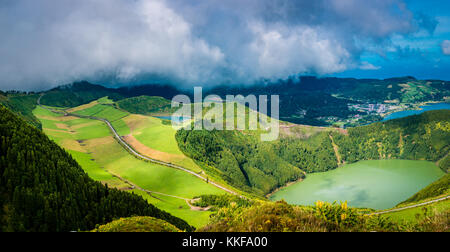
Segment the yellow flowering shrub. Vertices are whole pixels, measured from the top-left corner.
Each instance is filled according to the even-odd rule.
[[[318,201],[315,204],[315,215],[329,224],[334,225],[338,227],[349,227],[360,223],[361,215],[358,214],[355,209],[349,208],[347,202],[343,202],[339,204],[335,202],[331,204],[326,202]]]

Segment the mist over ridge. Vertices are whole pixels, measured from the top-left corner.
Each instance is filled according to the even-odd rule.
[[[419,10],[413,5],[415,1],[389,0],[372,2],[353,0],[310,1],[272,0],[252,0],[236,1],[201,0],[196,2],[175,0],[101,0],[95,1],[7,0],[0,3],[0,77],[0,89],[41,90],[81,80],[113,87],[151,83],[168,83],[187,88],[196,85],[206,86],[257,83],[263,80],[275,81],[292,75],[341,76],[368,76],[378,77],[411,75],[411,69],[422,68],[430,74],[414,71],[419,77],[450,78],[443,70],[448,63],[447,44],[449,31],[445,31],[446,22],[442,13],[428,13],[425,9]],[[402,59],[409,64],[395,64]]]

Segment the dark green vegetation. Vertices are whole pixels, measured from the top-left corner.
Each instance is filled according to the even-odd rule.
[[[133,97],[118,101],[117,103],[120,108],[125,110],[131,113],[137,114],[152,115],[161,115],[166,114],[168,115],[173,113],[176,109],[171,109],[171,101],[168,100],[162,97],[138,96],[140,97]]]
[[[42,98],[41,103],[44,105],[60,107],[75,107],[98,99],[106,96],[115,101],[117,101],[126,98],[145,95],[161,96],[170,99],[181,92],[172,87],[164,85],[145,85],[133,87],[109,88],[83,81],[84,82],[78,82],[71,84],[57,87],[46,92],[46,96]]]
[[[203,131],[179,130],[176,135],[177,140],[180,148],[185,154],[193,159],[198,161],[207,166],[211,166],[217,168],[216,172],[226,181],[232,185],[244,191],[251,192],[261,195],[266,194],[288,182],[296,180],[303,177],[304,173],[275,154],[274,148],[272,144],[258,142],[256,137],[249,135],[245,135],[237,131]]]
[[[71,156],[39,130],[27,124],[7,109],[0,105],[0,182],[0,231],[57,231],[92,230],[96,224],[101,224],[109,222],[116,218],[136,215],[143,216],[150,216],[165,220],[183,230],[193,230],[190,226],[184,221],[158,209],[148,203],[140,196],[109,188],[91,179],[82,169]]]
[[[340,165],[346,163],[352,163],[362,160],[370,160],[394,158],[399,159],[437,161],[443,158],[450,151],[450,110],[430,111],[416,116],[372,124],[368,126],[350,128],[346,134],[335,131],[325,131],[316,133],[308,138],[286,137],[274,142],[260,142],[257,137],[237,131],[200,131],[182,130],[178,131],[176,137],[181,150],[188,156],[207,166],[215,167],[224,180],[243,190],[253,192],[259,195],[264,195],[290,182],[303,177],[303,172],[321,172],[336,168]],[[448,169],[447,162],[442,162],[444,172]]]
[[[330,132],[324,132],[313,136],[309,139],[301,140],[297,138],[283,138],[274,144],[274,149],[277,155],[291,164],[296,167],[298,167],[308,173],[317,172],[322,172],[337,168],[338,164],[337,159],[332,144],[332,142],[329,136]]]
[[[129,115],[130,114],[126,112],[121,110],[116,109],[113,104],[96,104],[96,105],[86,109],[79,111],[72,112],[77,115],[79,115],[93,117],[102,118],[106,119],[112,123],[125,117]]]
[[[250,200],[242,198],[238,196],[232,195],[203,195],[199,197],[198,201],[194,202],[193,205],[205,208],[206,207],[211,207],[215,208],[211,210],[215,210],[221,208],[227,207],[231,204],[232,204],[238,207],[247,207],[251,205],[252,204]]]
[[[418,202],[422,200],[439,196],[448,193],[450,189],[450,174],[446,174],[446,175],[437,181],[424,188],[420,191],[407,200],[401,203],[401,204],[408,203]]]
[[[448,172],[449,172],[450,166],[450,155],[448,155],[446,156],[438,162],[438,165],[443,171]]]
[[[339,147],[340,154],[345,162],[352,163],[360,160],[383,159],[392,158],[396,159],[419,160],[438,161],[449,153],[450,149],[450,110],[441,110],[439,111],[429,111],[422,114],[385,122],[375,123],[367,126],[352,128],[348,130],[348,136],[341,134],[332,133],[335,142]],[[445,172],[449,167],[441,167]]]
[[[420,221],[416,223],[400,223],[392,221],[390,218],[378,215],[366,215],[362,209],[348,208],[346,203],[338,204],[334,204],[319,202],[313,207],[292,206],[283,201],[278,202],[256,202],[248,207],[242,207],[232,204],[219,210],[218,213],[213,216],[210,224],[198,230],[201,232],[371,232],[375,231],[380,232],[396,232],[400,231],[415,232],[436,232],[449,231],[447,212],[437,213],[434,214],[430,213]]]
[[[346,132],[301,129],[297,132],[292,127],[280,140],[270,143],[260,142],[258,136],[244,131],[179,131],[176,136],[180,149],[191,158],[214,179],[219,177],[233,186],[256,196],[262,196],[288,183],[302,178],[308,173],[325,171],[336,168],[340,165],[361,160],[398,158],[438,162],[442,170],[447,171],[450,167],[449,148],[450,116],[449,111],[434,111],[407,118],[350,129]],[[73,159],[44,135],[21,121],[2,108],[0,125],[1,143],[0,231],[52,231],[91,230],[98,224],[102,224],[118,218],[136,215],[147,215],[166,220],[184,231],[192,229],[187,223],[149,205],[139,196],[107,188],[89,179]],[[303,78],[299,81],[291,80],[259,86],[207,91],[220,94],[280,94],[282,119],[294,122],[322,125],[327,124],[322,117],[332,116],[345,118],[354,114],[348,108],[347,103],[383,102],[387,98],[402,103],[413,103],[431,100],[440,100],[448,95],[448,83],[440,81],[420,81],[410,78],[384,80],[326,79]],[[367,218],[354,209],[347,210],[343,205],[325,205],[324,209],[292,206],[282,202],[276,203],[243,200],[234,196],[203,196],[193,204],[202,207],[212,207],[213,212],[222,208],[203,231],[424,231],[446,231],[441,223],[448,223],[448,212],[427,215],[417,226],[403,226],[381,217]],[[83,104],[107,96],[113,100],[107,104],[100,103],[74,113],[99,116],[118,121],[129,113],[111,109],[115,106],[134,113],[149,114],[165,113],[169,108],[168,99],[136,95],[157,95],[166,91],[165,98],[169,98],[181,91],[152,86],[112,89],[85,83],[76,83],[49,91],[42,99],[43,104],[55,106],[70,107]],[[35,118],[29,113],[35,106],[38,94],[0,93],[0,101],[33,125]],[[411,201],[420,201],[438,195],[448,189],[448,175],[412,197]],[[105,229],[134,231],[133,227],[142,224],[143,229],[157,230],[160,226],[135,219],[124,219]],[[128,168],[129,160],[121,159],[122,163],[115,161],[115,167]],[[169,188],[161,180],[162,188]],[[54,128],[55,134],[62,129]]]
[[[95,228],[92,232],[182,232],[173,225],[165,221],[158,219],[150,217],[131,217],[129,218],[122,218],[113,221],[109,223]]]
[[[418,80],[413,77],[407,77],[393,78],[381,80],[373,79],[334,78],[329,78],[317,79],[313,77],[306,81],[305,85],[310,89],[323,90],[328,93],[334,93],[341,97],[345,97],[352,100],[356,100],[372,102],[382,102],[386,100],[397,100],[402,103],[407,103],[422,102],[432,100],[441,100],[450,93],[450,87],[449,82],[438,80]]]
[[[124,96],[114,89],[106,88],[102,86],[91,84],[87,82],[78,82],[69,85],[61,86],[57,87],[46,92],[45,96],[41,100],[41,104],[50,106],[61,107],[75,107],[80,105],[85,104],[103,97],[108,97],[111,99],[116,100],[123,99]]]
[[[401,105],[405,107],[410,107],[416,104],[429,101],[443,101],[450,96],[450,82],[437,80],[418,80],[412,77],[394,78],[382,80],[374,79],[330,78],[305,77],[294,77],[274,82],[264,82],[249,86],[221,86],[204,90],[204,97],[209,94],[217,94],[223,98],[227,95],[271,95],[276,94],[280,96],[280,119],[294,123],[312,125],[332,125],[337,122],[343,122],[357,114],[365,117],[353,124],[361,125],[382,119],[377,113],[359,112],[349,108],[349,104],[358,105],[370,104]],[[185,94],[193,97],[192,90],[183,90],[167,85],[146,85],[113,89],[84,82],[80,82],[69,85],[61,86],[50,90],[42,100],[42,104],[51,106],[70,107],[81,105],[106,96],[115,101],[127,98],[145,95],[150,96],[159,96],[169,100],[179,94]],[[135,98],[124,102],[124,109],[130,108],[129,112],[146,114],[155,112],[136,106],[141,104],[148,109],[153,110],[154,101],[149,102],[149,98]]]
[[[31,93],[11,92],[6,93],[0,93],[0,104],[1,104],[13,111],[29,123],[34,126],[40,129],[42,128],[40,121],[33,115],[32,111],[36,106],[39,95],[37,94]]]
[[[395,78],[382,80],[374,79],[330,78],[305,77],[292,77],[285,80],[278,80],[277,82],[259,83],[252,86],[240,86],[233,88],[227,86],[214,88],[206,93],[211,94],[217,94],[223,96],[230,94],[239,94],[246,95],[251,94],[258,95],[262,94],[269,95],[278,94],[280,97],[280,119],[294,123],[312,125],[332,125],[328,117],[336,118],[333,121],[346,119],[353,115],[357,114],[366,115],[360,112],[350,110],[348,104],[386,103],[387,104],[413,104],[428,101],[443,101],[445,97],[450,96],[450,82],[435,80],[418,80],[412,77]],[[358,123],[368,123],[370,119],[377,121],[381,118],[376,115],[367,115],[369,118]]]

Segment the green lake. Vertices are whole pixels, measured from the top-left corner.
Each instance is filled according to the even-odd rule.
[[[305,180],[282,189],[271,196],[270,200],[279,200],[283,199],[290,204],[305,205],[312,205],[318,200],[330,202],[341,202],[347,201],[350,206],[359,207],[364,207],[376,209],[385,209],[390,208],[407,199],[420,190],[444,175],[444,172],[437,167],[434,163],[425,161],[393,160],[376,160],[372,161],[362,161],[352,164],[348,164],[331,171],[320,173],[308,174]]]

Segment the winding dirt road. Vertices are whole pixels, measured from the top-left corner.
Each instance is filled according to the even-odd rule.
[[[58,114],[63,114],[67,116],[72,116],[80,118],[84,118],[102,121],[102,122],[106,123],[109,128],[113,133],[116,140],[128,151],[133,155],[138,158],[154,163],[186,172],[224,191],[234,195],[237,195],[242,198],[246,198],[229,189],[222,186],[192,171],[180,166],[158,160],[151,158],[141,154],[135,150],[120,136],[112,125],[109,121],[103,118],[96,117],[90,116],[86,116],[70,113],[63,111],[54,110],[41,105],[40,101],[43,95],[46,94],[41,94],[37,101],[38,106],[42,108]],[[450,195],[444,197],[421,203],[399,208],[376,212],[367,215],[376,215],[400,211],[427,205],[449,199]],[[137,189],[141,190],[150,194],[157,194],[181,199],[185,200],[189,206],[194,207],[188,203],[189,199],[177,196],[151,191],[141,188],[126,180],[125,182],[133,186]],[[119,177],[120,179],[124,180],[124,179]]]
[[[63,111],[54,110],[41,105],[40,100],[46,94],[41,94],[37,101],[38,106],[42,108],[58,114],[63,114],[67,116],[72,116],[76,117],[102,121],[102,122],[106,123],[109,128],[113,133],[116,140],[129,152],[136,157],[143,160],[161,165],[172,168],[180,170],[190,174],[220,189],[231,194],[240,196],[240,197],[245,198],[245,197],[239,195],[235,192],[204,177],[192,171],[180,166],[158,160],[145,156],[141,154],[135,150],[120,136],[112,125],[107,119],[91,116],[87,116],[70,113]]]
[[[436,199],[429,201],[421,203],[408,206],[394,209],[377,212],[368,214],[369,215],[376,215],[388,213],[401,211],[404,210],[418,207],[428,205],[433,203],[442,201],[450,198],[450,195],[447,195],[447,196]]]

